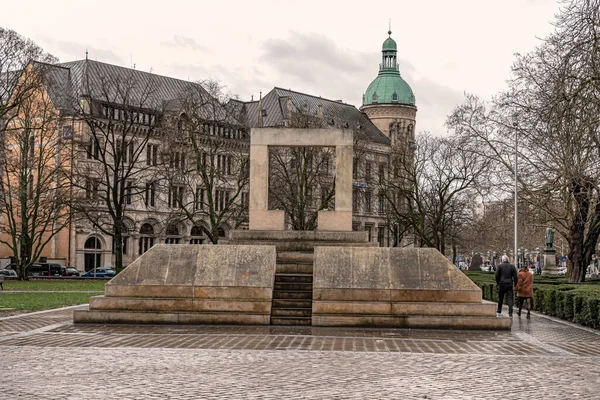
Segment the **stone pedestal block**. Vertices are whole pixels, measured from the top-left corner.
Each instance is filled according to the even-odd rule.
[[[558,275],[558,271],[556,263],[556,250],[544,250],[543,258],[544,264],[542,271],[542,275]]]

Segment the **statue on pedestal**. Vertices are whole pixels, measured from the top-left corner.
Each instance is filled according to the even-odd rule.
[[[553,228],[548,227],[546,230],[545,238],[546,244],[546,249],[544,250],[554,250],[553,241],[554,243],[554,235],[555,229]]]

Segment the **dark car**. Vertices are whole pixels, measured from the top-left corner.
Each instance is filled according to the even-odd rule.
[[[61,270],[62,266],[60,264],[50,263],[36,263],[30,265],[27,270],[29,276],[61,276]]]
[[[0,275],[10,277],[16,277],[17,275],[16,271],[12,269],[0,269]]]
[[[116,271],[110,268],[95,268],[97,269],[93,269],[86,272],[82,275],[80,276],[86,277],[107,278],[111,278],[115,276],[116,276]]]
[[[72,267],[64,267],[64,265],[61,269],[61,275],[64,276],[80,276],[80,272],[76,269]]]

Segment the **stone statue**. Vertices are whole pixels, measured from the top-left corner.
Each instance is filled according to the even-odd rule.
[[[555,229],[553,228],[548,227],[546,230],[545,238],[546,244],[546,250],[553,250],[554,248],[553,243],[554,239],[554,235]]]

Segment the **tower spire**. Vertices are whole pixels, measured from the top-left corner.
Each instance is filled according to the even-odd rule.
[[[391,27],[391,18],[389,18],[389,25],[388,34],[390,38],[391,36],[391,32],[392,34]]]

